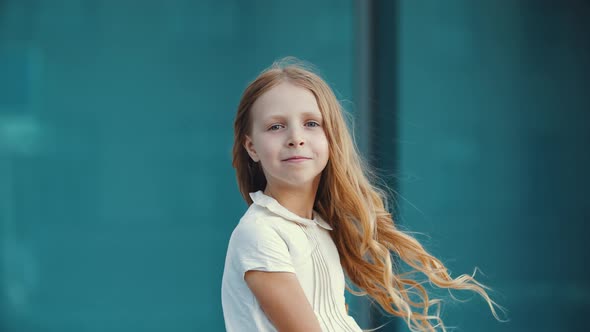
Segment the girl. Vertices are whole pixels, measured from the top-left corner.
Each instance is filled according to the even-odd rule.
[[[412,331],[434,331],[436,327],[446,331],[440,316],[440,299],[430,299],[422,283],[410,278],[416,271],[425,274],[431,283],[441,288],[471,290],[481,295],[487,302],[494,316],[498,319],[493,302],[484,289],[489,289],[467,274],[452,279],[442,262],[431,255],[411,236],[399,230],[384,204],[388,197],[369,180],[374,179],[361,160],[347,128],[340,105],[331,89],[319,76],[299,65],[282,60],[261,73],[246,89],[239,104],[234,126],[233,165],[236,169],[239,188],[249,207],[232,234],[229,243],[222,283],[222,304],[227,331],[362,331],[354,319],[347,314],[344,294],[346,278],[362,292],[352,292],[357,295],[367,294],[387,312],[404,318]],[[413,269],[401,274],[394,263],[397,257]],[[435,315],[430,309],[437,306]]]

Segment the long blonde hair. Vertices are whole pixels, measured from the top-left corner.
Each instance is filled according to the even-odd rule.
[[[440,299],[431,299],[422,284],[408,276],[420,272],[427,276],[431,284],[447,289],[471,290],[481,295],[488,304],[494,316],[499,320],[494,306],[498,306],[487,294],[486,287],[467,274],[452,278],[440,260],[428,253],[415,238],[399,229],[384,204],[387,198],[386,191],[374,185],[376,178],[360,158],[346,124],[341,106],[329,86],[316,74],[290,59],[283,59],[264,71],[245,89],[239,104],[234,126],[233,166],[236,170],[239,188],[248,205],[253,203],[248,193],[266,189],[266,180],[259,164],[252,161],[244,148],[245,136],[249,134],[252,127],[250,111],[256,99],[273,87],[285,81],[307,89],[314,94],[323,118],[323,126],[329,145],[329,162],[322,173],[314,208],[333,228],[331,234],[340,255],[341,263],[348,278],[359,291],[346,287],[355,295],[369,295],[388,313],[404,318],[412,331],[435,331],[436,326],[446,331],[440,315]],[[403,273],[398,273],[392,255],[406,263],[413,270]],[[437,308],[436,315],[428,311],[433,306]],[[418,297],[419,301],[409,298]]]

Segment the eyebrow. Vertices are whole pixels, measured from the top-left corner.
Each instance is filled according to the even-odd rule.
[[[308,111],[300,114],[301,116],[305,118],[312,117],[316,118],[316,117],[321,119],[323,118],[321,113],[319,112]],[[265,120],[269,120],[284,119],[285,117],[284,115],[272,114],[265,118]]]

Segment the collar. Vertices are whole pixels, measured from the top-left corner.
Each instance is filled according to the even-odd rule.
[[[263,193],[260,189],[259,191],[250,193],[249,194],[255,204],[266,208],[270,211],[288,220],[307,226],[318,225],[328,230],[333,230],[331,226],[321,218],[315,210],[313,213],[314,218],[310,219],[304,218],[297,215],[281,205],[277,200]]]

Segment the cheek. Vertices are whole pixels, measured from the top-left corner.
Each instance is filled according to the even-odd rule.
[[[325,135],[323,135],[317,140],[318,146],[317,144],[318,153],[322,155],[326,158],[330,157],[329,156],[329,143]]]
[[[264,138],[259,142],[259,146],[258,153],[261,158],[266,158],[273,157],[277,154],[279,149],[277,146],[276,142],[277,140],[270,138]]]

